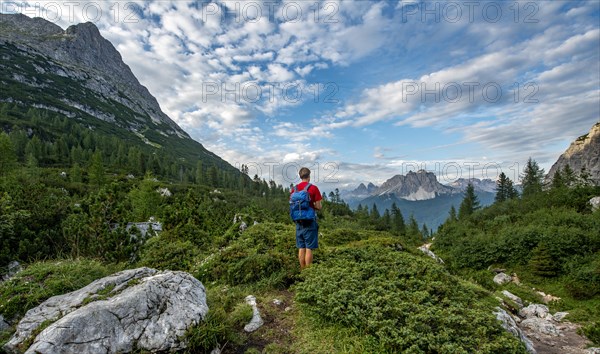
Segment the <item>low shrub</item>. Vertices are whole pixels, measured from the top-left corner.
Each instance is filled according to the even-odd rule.
[[[324,262],[315,265],[302,273],[304,280],[295,286],[296,298],[304,311],[324,323],[352,328],[366,337],[374,337],[387,352],[487,352],[524,353],[525,349],[516,338],[509,335],[496,321],[486,292],[481,288],[463,283],[431,260],[379,247],[368,247],[360,249],[346,249]]]

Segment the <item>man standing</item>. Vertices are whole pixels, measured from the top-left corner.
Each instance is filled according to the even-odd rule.
[[[301,270],[307,267],[313,262],[313,250],[318,248],[318,226],[315,213],[314,219],[308,220],[304,220],[296,222],[296,245],[299,251],[298,254]],[[307,190],[310,197],[310,207],[316,210],[321,210],[322,206],[321,202],[322,196],[317,186],[310,184]],[[310,175],[311,171],[308,168],[304,167],[299,170],[299,176],[302,181],[292,190],[292,194],[295,191],[303,191],[310,182]]]

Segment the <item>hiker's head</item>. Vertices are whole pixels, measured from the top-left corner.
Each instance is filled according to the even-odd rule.
[[[299,171],[299,176],[302,180],[306,180],[310,179],[310,175],[311,171],[307,168],[306,167],[302,167]]]

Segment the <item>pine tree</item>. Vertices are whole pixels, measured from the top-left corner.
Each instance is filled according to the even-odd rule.
[[[381,219],[381,223],[384,230],[391,230],[392,227],[391,216],[390,210],[386,208]]]
[[[399,235],[403,235],[406,234],[406,228],[405,221],[400,209],[398,207],[395,202],[392,205],[391,209],[392,225],[392,229],[395,233]]]
[[[532,251],[531,258],[529,264],[534,274],[544,277],[555,277],[558,273],[558,265],[554,258],[551,254],[549,249],[545,243],[541,243],[536,246]]]
[[[516,198],[518,195],[518,193],[514,186],[512,181],[502,172],[499,176],[497,183],[495,201],[497,203],[507,200]]]
[[[415,218],[413,214],[411,214],[408,225],[406,233],[407,237],[412,240],[416,243],[420,243],[422,241],[423,237],[420,230],[418,223]]]
[[[0,135],[0,176],[6,175],[16,167],[17,158],[13,144],[10,138],[6,133],[2,132]]]
[[[532,160],[532,158],[529,158],[526,165],[522,179],[523,193],[523,197],[528,197],[542,192],[542,182],[544,175],[544,170],[539,168],[539,166],[536,161]]]
[[[78,163],[74,163],[70,171],[70,178],[71,182],[78,183],[82,182],[82,173],[80,165]]]
[[[474,190],[474,186],[470,183],[469,183],[466,190],[465,195],[459,209],[458,215],[458,219],[462,220],[471,215],[475,210],[479,209],[479,202]]]
[[[455,208],[453,204],[449,212],[449,215],[447,221],[448,221],[452,222],[457,220],[457,213]]]
[[[563,169],[562,177],[566,186],[573,186],[575,183],[577,178],[574,172],[571,167],[567,164]]]
[[[377,204],[373,204],[370,215],[372,220],[374,221],[378,221],[379,220],[381,216],[376,205]]]
[[[564,188],[566,185],[563,177],[560,170],[557,170],[553,177],[552,178],[551,188],[553,189],[557,189]]]
[[[105,180],[105,172],[103,162],[102,155],[100,151],[96,151],[92,156],[91,163],[89,168],[90,178],[90,182],[96,186],[100,186],[104,184]]]

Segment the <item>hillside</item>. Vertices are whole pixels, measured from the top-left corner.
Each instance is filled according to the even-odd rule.
[[[17,14],[13,15],[0,14],[0,115],[0,127],[7,132],[23,131],[36,136],[46,143],[57,143],[60,139],[67,140],[64,154],[68,155],[77,144],[64,134],[73,132],[75,124],[92,135],[98,140],[116,138],[126,143],[125,156],[131,148],[136,147],[146,156],[146,164],[151,164],[150,157],[155,154],[164,165],[163,171],[170,170],[173,164],[176,177],[182,165],[190,175],[200,160],[207,170],[211,165],[234,175],[239,175],[237,170],[194,140],[162,112],[155,98],[138,81],[112,44],[102,37],[95,25],[88,23],[72,26],[65,30],[45,20]],[[42,163],[49,165],[62,162],[46,159]],[[104,151],[105,160],[109,158],[111,151]],[[83,140],[84,131],[77,138]],[[65,129],[64,124],[68,124],[70,129]],[[35,156],[39,161],[44,156]],[[110,143],[103,148],[110,149]]]

